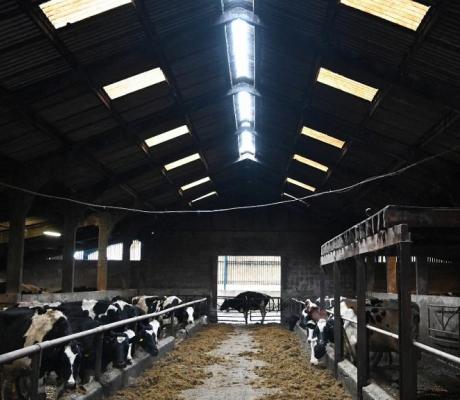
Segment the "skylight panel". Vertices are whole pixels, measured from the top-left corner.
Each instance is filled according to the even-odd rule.
[[[312,192],[316,192],[316,188],[312,186],[294,179],[288,177],[286,180],[286,182],[297,186]]]
[[[186,124],[181,126],[176,128],[165,132],[158,135],[156,135],[145,140],[145,142],[147,146],[152,147],[173,139],[178,137],[189,133],[189,130]]]
[[[298,154],[293,155],[293,159],[303,164],[308,165],[321,171],[326,172],[328,171],[328,167],[320,163],[310,159],[302,156]]]
[[[386,20],[412,30],[416,31],[427,13],[430,7],[411,0],[341,0],[341,3],[347,6],[352,7],[364,12]]]
[[[217,192],[215,191],[213,191],[206,194],[192,200],[191,200],[190,204],[197,202],[209,197],[217,195]]]
[[[301,133],[304,135],[312,138],[340,149],[344,146],[345,142],[339,139],[333,137],[324,133],[318,131],[305,126],[302,129]]]
[[[348,93],[366,100],[368,101],[372,101],[376,94],[378,89],[372,87],[362,83],[356,81],[324,68],[320,68],[317,80],[319,82],[337,89]]]
[[[233,82],[242,79],[254,80],[254,66],[255,44],[255,28],[245,20],[238,18],[230,22],[226,27],[226,31],[228,47],[228,52],[231,74]]]
[[[200,159],[200,155],[197,153],[191,155],[178,160],[165,165],[164,167],[166,171],[169,171],[187,164],[197,160]]]
[[[234,103],[236,115],[237,123],[237,127],[248,127],[254,125],[255,115],[255,96],[251,93],[245,90],[237,92],[234,96]]]
[[[56,29],[66,26],[68,24],[74,23],[123,5],[131,3],[131,0],[51,0],[39,5],[43,12]]]
[[[194,187],[198,186],[207,182],[210,182],[210,177],[206,177],[201,179],[200,179],[185,185],[180,188],[183,191],[185,191]]]
[[[160,67],[152,69],[116,82],[103,87],[107,94],[111,99],[115,99],[124,96],[128,94],[159,83],[165,81],[166,79]]]
[[[255,157],[255,137],[253,132],[246,130],[245,130],[240,133],[239,138],[239,151],[240,159],[251,158],[249,159],[254,159]]]

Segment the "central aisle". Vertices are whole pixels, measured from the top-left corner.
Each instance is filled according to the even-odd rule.
[[[258,378],[255,372],[256,367],[260,367],[266,364],[264,362],[253,359],[250,355],[254,352],[256,344],[250,333],[250,329],[242,326],[235,326],[233,332],[228,335],[226,340],[221,343],[217,348],[213,350],[210,354],[219,358],[220,362],[206,367],[206,371],[209,377],[205,380],[203,385],[182,392],[182,396],[187,400],[231,400],[242,399],[249,400],[261,398],[268,393],[273,393],[278,391],[274,389],[260,388],[253,387],[250,382],[255,382]]]
[[[235,326],[219,324],[206,326],[193,337],[185,340],[172,352],[157,362],[129,387],[117,393],[113,398],[119,400],[254,400],[350,400],[340,383],[334,379],[328,371],[310,365],[297,336],[279,325]]]

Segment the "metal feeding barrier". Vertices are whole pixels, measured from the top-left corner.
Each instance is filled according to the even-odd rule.
[[[103,335],[107,331],[151,318],[160,316],[167,313],[171,313],[171,333],[173,337],[175,332],[174,315],[176,310],[197,304],[202,304],[207,301],[207,298],[202,298],[197,300],[191,301],[160,311],[107,324],[91,329],[54,339],[45,341],[0,355],[0,365],[2,365],[24,357],[31,356],[31,375],[29,393],[30,400],[38,400],[39,379],[42,354],[44,350],[58,346],[69,342],[75,340],[92,335],[97,335],[97,343],[95,369],[95,378],[99,380],[102,372],[101,369],[102,357]]]
[[[236,310],[220,311],[220,307],[225,299],[232,299],[235,297],[229,296],[217,296],[218,322],[240,324],[244,324],[245,322],[244,317],[242,313]],[[267,313],[265,319],[264,323],[280,323],[281,319],[281,297],[272,297],[266,308]],[[250,309],[248,321],[256,323],[261,322],[262,318],[260,311],[256,310],[256,311]]]

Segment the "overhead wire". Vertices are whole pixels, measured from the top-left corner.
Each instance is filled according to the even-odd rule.
[[[34,196],[48,199],[68,202],[87,207],[100,209],[156,215],[187,214],[197,214],[220,213],[243,210],[247,210],[270,207],[304,201],[328,195],[341,194],[348,192],[356,188],[373,182],[402,174],[408,170],[460,149],[460,145],[444,151],[424,158],[394,171],[370,177],[353,184],[340,188],[313,193],[302,197],[286,200],[256,204],[213,209],[183,210],[151,210],[112,205],[106,205],[84,201],[63,196],[53,195],[36,191],[4,182],[0,182],[0,187],[18,191]]]

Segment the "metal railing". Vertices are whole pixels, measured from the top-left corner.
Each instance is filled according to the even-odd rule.
[[[54,339],[45,341],[0,355],[0,365],[8,363],[21,358],[31,356],[31,375],[30,400],[38,400],[38,384],[40,372],[42,352],[47,349],[61,345],[69,342],[75,340],[92,335],[97,335],[98,339],[97,341],[98,345],[96,351],[95,378],[99,379],[101,375],[103,337],[104,333],[113,329],[125,326],[129,324],[160,316],[164,314],[171,313],[171,330],[173,334],[175,329],[174,318],[174,314],[176,310],[193,305],[206,302],[208,298],[203,298],[196,300],[187,302],[161,311],[130,318],[104,325],[91,329]]]
[[[458,364],[460,364],[460,357],[451,354],[437,349],[424,344],[414,340],[413,345],[418,348],[427,352],[448,360]],[[399,335],[395,333],[385,330],[381,329],[367,323],[366,327],[367,329],[393,338],[394,339],[399,340]],[[359,323],[357,321],[349,318],[345,318],[340,315],[340,319],[355,324]],[[328,313],[334,315],[334,318],[336,318],[333,311],[326,310]]]

